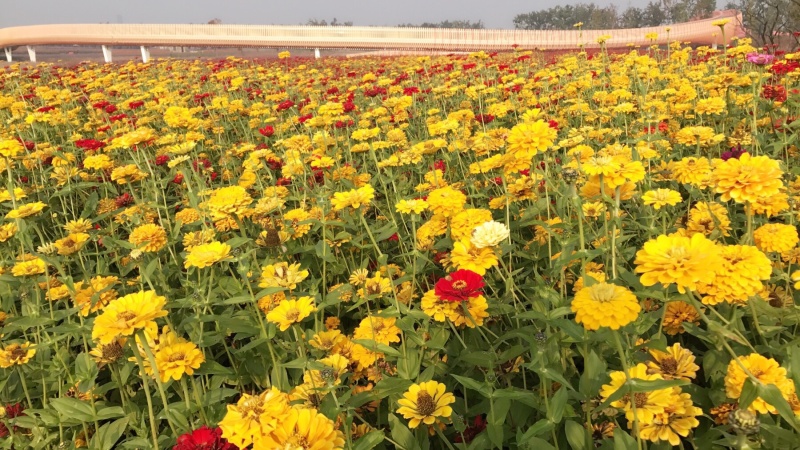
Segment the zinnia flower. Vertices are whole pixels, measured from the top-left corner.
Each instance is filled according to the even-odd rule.
[[[102,344],[108,344],[121,336],[131,336],[136,330],[148,328],[157,330],[156,319],[167,315],[167,311],[163,309],[166,303],[166,297],[157,295],[154,291],[141,291],[136,293],[126,295],[111,302],[95,320],[92,331],[92,338]]]
[[[655,190],[646,191],[642,196],[643,204],[651,206],[656,210],[658,210],[662,207],[668,205],[674,206],[682,201],[680,193],[671,189],[659,189]]]
[[[31,342],[26,342],[22,344],[12,343],[7,345],[0,349],[0,368],[9,368],[16,365],[22,365],[28,363],[35,354],[37,349],[31,347]]]
[[[5,217],[8,219],[20,219],[35,215],[42,211],[47,205],[41,202],[31,203],[22,205],[18,205],[17,209],[13,209],[7,213]]]
[[[482,289],[485,285],[482,276],[470,270],[465,270],[461,269],[445,277],[438,280],[435,286],[435,292],[438,297],[443,300],[453,302],[460,302],[465,301],[472,297],[476,297],[482,294]]]
[[[672,388],[666,388],[645,392],[638,392],[625,395],[621,398],[609,404],[613,407],[624,410],[626,418],[630,421],[638,420],[640,426],[654,423],[658,415],[664,413],[666,409],[676,404],[677,396]],[[628,379],[636,379],[648,381],[655,380],[663,380],[662,376],[658,374],[650,374],[645,364],[641,363],[629,369],[627,376],[624,371],[615,371],[610,374],[611,382],[602,386],[600,394],[603,401],[623,387]],[[634,403],[636,408],[634,413]]]
[[[778,388],[785,398],[794,393],[794,383],[786,376],[787,370],[780,366],[776,360],[768,358],[756,353],[752,353],[746,356],[739,357],[729,363],[724,382],[727,396],[733,399],[737,399],[741,396],[744,383],[748,376],[742,368],[746,368],[758,381],[766,385],[772,384]],[[778,413],[775,406],[768,403],[763,398],[757,397],[748,408],[751,411],[763,414],[769,413],[774,414]]]
[[[295,406],[282,416],[271,433],[255,437],[254,449],[273,449],[336,450],[344,448],[345,440],[343,433],[337,429],[334,422],[315,409],[299,406]]]
[[[238,450],[238,447],[233,444],[229,443],[226,439],[222,437],[222,431],[219,427],[214,428],[210,428],[204,425],[200,428],[184,434],[178,437],[175,445],[171,450]]]
[[[446,392],[446,385],[432,380],[427,382],[412,385],[409,389],[397,403],[401,406],[397,411],[398,414],[402,414],[404,418],[409,419],[409,427],[413,429],[423,423],[427,425],[433,425],[438,417],[448,418],[452,413],[452,409],[449,405],[455,402],[455,398],[452,393]]]
[[[572,301],[571,310],[576,313],[575,321],[581,323],[588,330],[597,330],[601,327],[607,327],[616,330],[632,322],[637,318],[641,308],[634,294],[627,288],[603,282],[599,282],[579,290]]]
[[[651,348],[649,351],[653,361],[647,363],[649,373],[655,373],[660,374],[665,380],[679,379],[689,381],[695,378],[699,366],[695,362],[695,357],[692,352],[682,347],[678,342],[667,348],[665,352]]]
[[[507,140],[507,145],[508,151],[518,159],[529,160],[538,153],[546,150],[552,146],[557,136],[557,130],[551,127],[548,122],[540,119],[534,122],[527,122],[518,124],[513,127],[509,133]]]
[[[755,203],[762,199],[777,195],[783,186],[781,179],[783,174],[778,161],[765,156],[754,156],[746,153],[737,158],[731,158],[716,165],[711,175],[711,183],[723,202],[732,199],[738,203]]]
[[[432,191],[428,197],[427,202],[430,210],[435,214],[444,217],[452,217],[461,211],[466,201],[466,197],[461,191],[457,190],[450,186],[445,186]]]
[[[295,300],[284,300],[280,302],[278,306],[271,310],[267,316],[267,320],[278,325],[281,331],[286,331],[293,323],[298,323],[311,314],[316,309],[313,298],[305,296]]]
[[[698,283],[711,283],[715,276],[715,272],[721,263],[718,249],[713,242],[709,240],[703,235],[698,233],[689,238],[680,236],[669,236],[661,235],[646,242],[641,250],[637,252],[635,261],[636,267],[635,271],[642,274],[640,279],[643,286],[651,286],[659,282],[664,288],[673,283],[677,285],[679,292],[684,293],[686,289],[696,290]]]
[[[695,417],[703,414],[702,409],[694,406],[691,397],[690,393],[681,393],[678,395],[673,395],[674,403],[670,406],[665,408],[664,413],[657,414],[652,423],[644,424],[640,425],[639,435],[641,438],[656,443],[663,441],[669,442],[672,447],[680,445],[680,437],[687,437],[693,428],[698,426],[699,422]]]
[[[401,331],[395,324],[397,318],[387,317],[368,316],[362,319],[358,327],[354,330],[353,339],[359,339],[372,340],[378,343],[388,345],[392,343],[400,342],[400,335]]]
[[[265,266],[262,270],[261,278],[258,286],[263,288],[278,287],[282,287],[291,290],[296,289],[298,283],[299,283],[308,277],[309,273],[307,270],[302,270],[300,264],[289,264],[285,262],[281,262]]]
[[[219,422],[219,426],[222,431],[222,436],[241,450],[253,443],[254,439],[259,439],[270,434],[278,425],[279,420],[283,420],[290,409],[288,396],[273,386],[268,390],[258,395],[243,394],[235,405],[227,405],[227,412],[224,418]]]
[[[755,243],[759,250],[766,252],[784,253],[789,251],[797,245],[800,240],[798,236],[797,228],[792,225],[773,223],[761,226],[753,232]]]
[[[196,368],[197,370],[205,360],[203,353],[194,343],[188,342],[177,342],[167,345],[159,345],[155,354],[155,358],[161,381],[165,383],[171,379],[177,381],[185,374],[191,376]]]
[[[153,224],[144,224],[134,229],[131,233],[128,240],[139,250],[143,252],[156,252],[166,245],[167,239],[166,231],[161,226]]]
[[[54,244],[57,249],[59,255],[70,255],[81,250],[81,249],[90,237],[88,233],[71,233],[65,238],[57,240]]]
[[[196,267],[201,268],[208,267],[227,258],[232,248],[227,244],[215,241],[210,243],[195,246],[191,249],[184,262],[184,268]]]
[[[691,305],[685,302],[679,301],[672,301],[667,303],[662,325],[665,332],[670,335],[677,335],[685,332],[683,325],[685,323],[699,324],[699,315],[697,310]]]
[[[489,221],[477,226],[472,232],[470,240],[474,247],[480,249],[490,247],[494,247],[509,237],[509,231],[505,224],[494,221]]]
[[[452,264],[459,269],[469,270],[483,276],[488,269],[497,265],[498,261],[496,254],[491,248],[477,248],[472,245],[469,240],[465,239],[454,244],[454,248],[450,256]]]
[[[428,206],[426,200],[416,199],[409,200],[402,200],[395,205],[396,211],[405,214],[419,214],[425,210]]]

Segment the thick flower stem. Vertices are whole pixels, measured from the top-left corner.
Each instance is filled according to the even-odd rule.
[[[137,334],[151,366],[158,389],[164,407],[164,411],[169,426],[175,436],[178,436],[175,426],[172,422],[170,410],[167,398],[161,380],[161,376],[155,358],[147,340],[147,338],[143,330],[139,330]],[[142,377],[146,376],[144,373]]]
[[[612,335],[614,336],[614,340],[626,378],[626,386],[630,380],[630,370],[627,359],[627,355],[622,344],[619,330],[612,330]],[[631,407],[634,415],[633,426],[633,432],[635,435],[637,442],[637,446],[638,450],[642,450],[643,446],[639,431],[639,421],[635,401],[631,401]]]
[[[153,449],[157,450],[159,448],[156,422],[150,390],[149,382],[145,370],[143,360],[139,352],[134,339],[130,341],[133,352],[138,363],[144,388],[146,400],[147,401],[149,417],[151,433],[153,442]]]

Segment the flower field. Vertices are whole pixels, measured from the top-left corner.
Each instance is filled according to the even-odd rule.
[[[796,306],[800,284],[798,127],[800,110],[800,54],[767,55],[742,38],[728,48],[655,47],[621,54],[573,52],[557,56],[517,49],[508,53],[418,57],[309,60],[282,53],[277,60],[159,61],[152,63],[10,66],[0,75],[0,448],[233,450],[238,449],[650,449],[795,448],[800,439],[800,312]]]

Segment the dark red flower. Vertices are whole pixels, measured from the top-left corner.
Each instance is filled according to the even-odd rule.
[[[220,428],[211,428],[204,426],[189,433],[179,436],[173,450],[238,450],[234,444],[229,443],[226,439],[222,437]]]
[[[24,413],[24,407],[19,403],[14,404],[10,404],[5,406],[6,419],[12,419],[25,414]],[[9,436],[9,431],[4,423],[0,423],[0,439]],[[20,427],[14,426],[13,428],[16,433]]]
[[[262,128],[258,129],[259,133],[264,136],[267,137],[271,137],[274,133],[274,127],[269,125],[267,125]]]
[[[483,124],[488,124],[492,122],[495,118],[496,117],[490,114],[479,114],[475,116],[475,120]]]
[[[170,159],[169,155],[160,155],[155,158],[155,164],[158,166],[162,166],[166,164],[170,161]]]
[[[483,417],[484,416],[476,416],[472,424],[465,429],[462,435],[457,435],[454,440],[457,443],[469,443],[480,433],[485,430],[487,423]],[[463,434],[463,440],[461,439]]]
[[[485,285],[482,276],[469,270],[460,269],[446,277],[438,280],[435,286],[435,294],[443,300],[451,302],[460,302],[465,301],[472,297],[476,297],[482,294],[482,289]]]
[[[133,203],[134,199],[129,193],[124,193],[116,198],[115,201],[117,207],[120,208],[125,207]]]

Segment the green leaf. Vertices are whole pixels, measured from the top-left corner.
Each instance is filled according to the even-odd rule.
[[[452,374],[451,376],[457,380],[461,384],[468,388],[476,391],[480,393],[487,398],[491,396],[491,390],[486,382],[479,382],[471,378]]]
[[[782,418],[791,424],[796,424],[795,420],[795,416],[792,409],[777,386],[773,384],[759,384],[757,387],[758,396],[777,409]]]
[[[399,447],[404,450],[421,450],[414,436],[405,424],[401,422],[399,418],[393,414],[388,414],[388,420],[393,441],[396,442]]]
[[[586,436],[587,430],[582,426],[576,422],[568,419],[565,423],[565,433],[570,447],[574,450],[583,450],[588,448]]]
[[[558,390],[553,396],[551,400],[551,415],[550,420],[555,424],[560,423],[562,419],[564,411],[567,405],[568,397],[568,390],[563,386],[558,389]]]
[[[56,409],[63,420],[67,420],[72,419],[84,422],[90,422],[94,421],[95,417],[91,407],[89,404],[74,398],[64,397],[60,398],[51,399],[50,404]]]
[[[383,431],[375,430],[363,436],[355,442],[353,446],[353,450],[369,450],[375,448],[379,444],[384,441],[385,437]]]
[[[607,365],[597,354],[593,349],[584,360],[584,369],[579,381],[579,392],[588,397],[593,395],[598,392],[605,379],[607,379],[606,372]]]
[[[97,376],[99,372],[96,362],[86,353],[81,353],[76,357],[75,364],[75,375],[79,383],[79,387],[82,392],[89,392],[94,387]]]
[[[128,424],[128,418],[122,418],[112,422],[101,426],[97,433],[93,436],[90,447],[93,450],[108,450],[112,449],[123,434]]]
[[[524,434],[516,441],[521,444],[530,441],[532,438],[550,431],[553,427],[553,423],[546,419],[541,419],[532,426],[526,430]]]
[[[627,383],[630,387],[632,393],[643,392],[649,392],[664,389],[681,386],[689,384],[689,382],[684,380],[643,380],[636,378],[632,378],[627,381]]]
[[[490,409],[490,412],[487,418],[487,431],[491,442],[498,448],[503,448],[504,425],[511,405],[511,400],[507,399],[495,399],[491,400],[493,403]]]
[[[635,439],[629,435],[629,434],[619,427],[614,429],[614,450],[637,450],[637,443]]]
[[[739,396],[739,408],[748,408],[758,396],[758,391],[756,388],[756,386],[750,378],[745,378],[742,387],[742,392]]]

